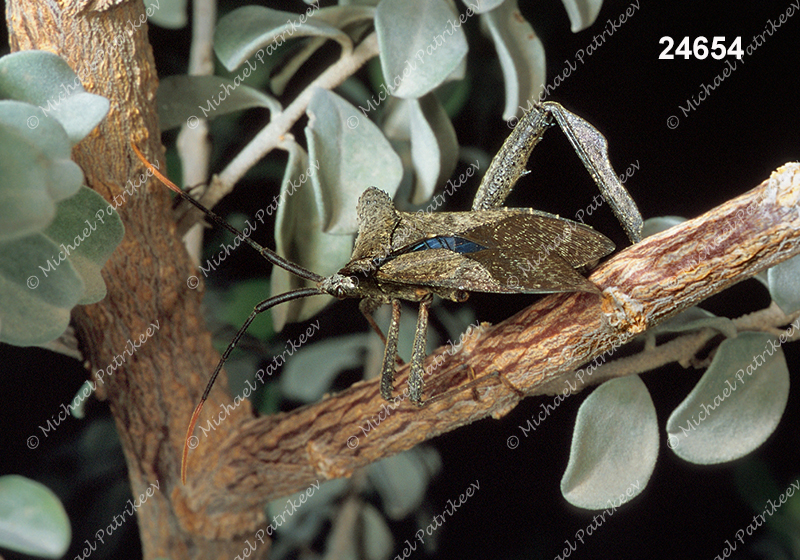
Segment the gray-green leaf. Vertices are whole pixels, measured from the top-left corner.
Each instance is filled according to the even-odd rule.
[[[367,560],[388,560],[391,556],[394,543],[391,532],[382,514],[373,506],[366,503],[362,511],[363,533],[363,544],[364,558]],[[353,558],[357,558],[358,548],[353,551]],[[353,542],[354,549],[358,543]]]
[[[268,519],[272,519],[276,516],[283,514],[283,520],[277,527],[276,531],[287,538],[301,538],[305,536],[306,542],[318,534],[319,526],[335,511],[332,502],[338,499],[348,490],[349,481],[345,479],[324,480],[318,480],[310,484],[305,490],[286,497],[275,500],[267,504]],[[300,504],[299,498],[301,494],[305,494],[304,503]],[[291,511],[293,515],[285,515]],[[290,505],[291,501],[295,506]]]
[[[772,268],[767,271],[769,291],[772,298],[785,314],[792,314],[800,310],[800,256],[796,256]]]
[[[0,167],[3,171],[0,181],[0,240],[19,238],[40,231],[50,223],[55,215],[56,203],[74,195],[82,185],[83,175],[79,167],[71,160],[71,144],[64,130],[57,121],[50,119],[38,120],[35,106],[17,101],[5,100],[0,102]],[[35,120],[36,126],[30,127]]]
[[[185,26],[188,22],[187,7],[187,0],[145,0],[146,13],[150,21],[156,25],[169,29],[179,29]]]
[[[441,469],[441,461],[437,451],[428,447],[418,447],[371,464],[367,468],[368,477],[382,499],[387,516],[392,519],[401,519],[419,509],[431,478]],[[370,429],[374,429],[376,434],[364,433],[359,429],[354,435],[359,438],[372,437],[379,437],[381,426],[377,418],[379,413],[386,416],[387,412],[377,411],[373,417],[364,419],[362,425],[367,425],[368,421],[372,421]],[[386,403],[386,408],[390,415],[392,409]]]
[[[41,234],[35,234],[12,242],[0,243],[0,341],[20,346],[42,344],[59,337],[69,324],[71,308],[77,304],[84,289],[84,285],[78,273],[69,261],[59,261],[57,256],[61,249],[52,241]]]
[[[316,273],[325,276],[333,274],[349,260],[353,244],[353,236],[332,234],[323,232],[323,199],[318,182],[313,179],[319,172],[320,164],[318,160],[311,165],[304,150],[296,142],[287,143],[289,151],[289,159],[282,183],[280,195],[265,210],[270,216],[276,209],[275,230],[276,250],[279,255]],[[312,317],[333,300],[328,296],[316,296],[291,301],[272,308],[273,325],[276,331],[280,331],[286,323],[302,321]],[[313,287],[313,282],[302,279],[279,267],[274,267],[271,279],[271,295],[305,287]]]
[[[403,171],[400,159],[382,133],[373,123],[358,112],[355,107],[337,95],[327,90],[317,89],[307,109],[309,121],[305,130],[310,160],[318,163],[319,171],[310,177],[321,195],[324,232],[349,234],[357,231],[356,207],[358,199],[366,188],[374,186],[386,192],[393,198],[401,179]]]
[[[608,381],[595,390],[581,405],[576,420],[567,468],[561,480],[561,491],[567,501],[578,507],[589,509],[601,509],[619,506],[641,492],[646,485],[653,471],[658,453],[659,443],[655,408],[647,388],[638,376],[629,376]]]
[[[659,216],[661,217],[648,218],[644,223],[642,233],[643,238],[659,233],[681,223],[686,221],[686,218],[675,216]]]
[[[86,92],[79,78],[64,60],[52,53],[44,51],[23,51],[0,57],[0,98],[17,100],[37,105],[41,114],[37,117],[39,121],[51,117],[58,121],[66,132],[72,144],[78,143],[102,121],[109,109],[109,101],[103,97]]]
[[[341,45],[344,53],[352,51],[352,41],[346,33],[321,21],[308,18],[317,8],[311,5],[304,13],[285,12],[258,6],[245,6],[229,13],[220,20],[215,31],[214,40],[214,48],[217,55],[227,69],[232,71],[254,55],[263,65],[265,56],[269,57],[288,40],[304,37],[323,37],[335,40]]]
[[[500,7],[481,16],[488,27],[500,61],[505,82],[506,96],[503,119],[510,120],[521,115],[521,109],[528,107],[535,101],[544,84],[546,75],[544,47],[531,26],[522,16],[518,7],[517,0],[506,0]]]
[[[193,127],[192,118],[212,119],[218,116],[253,107],[268,107],[273,114],[283,109],[277,100],[266,94],[240,83],[238,76],[232,80],[217,76],[198,76],[180,75],[166,77],[160,82],[157,97],[157,103],[161,128],[165,130],[187,123]],[[248,72],[245,78],[249,75],[250,65],[243,70]]]
[[[458,144],[454,128],[437,97],[431,93],[417,100],[409,100],[410,108],[410,132],[412,161],[415,169],[416,181],[411,202],[420,205],[431,198],[437,185],[443,183],[450,177],[456,166],[458,155]]]
[[[368,334],[356,334],[331,338],[312,344],[298,352],[289,359],[281,375],[280,382],[281,392],[285,397],[305,403],[318,401],[325,393],[330,391],[334,379],[345,370],[354,369],[362,365],[369,342]]]
[[[70,310],[74,305],[92,303],[101,300],[107,290],[99,271],[123,237],[124,229],[116,211],[99,195],[84,186],[76,195],[58,204],[55,219],[44,231],[10,242],[0,244],[0,341],[22,346],[45,343],[58,337],[68,326]]]
[[[728,339],[722,342],[709,368],[688,396],[674,411],[667,422],[668,442],[675,453],[685,460],[699,464],[715,464],[734,460],[749,453],[762,444],[775,429],[786,406],[789,388],[789,373],[782,350],[776,346],[774,337],[764,333],[744,332],[734,339]]]
[[[705,328],[711,328],[717,330],[726,337],[733,338],[737,337],[737,329],[733,321],[725,317],[719,317],[707,311],[695,306],[687,309],[679,314],[660,324],[650,332],[658,334],[695,331]]]
[[[85,289],[78,303],[82,305],[98,302],[106,296],[106,287],[100,271],[124,236],[124,228],[117,212],[101,195],[83,186],[76,195],[59,204],[56,219],[43,233],[60,246],[73,247],[69,255],[70,261],[79,273],[84,283]]]
[[[48,488],[42,484],[18,475],[0,476],[0,547],[35,556],[50,558],[59,558],[67,552],[71,538],[71,528],[66,512],[57,496]]]
[[[475,13],[483,14],[495,9],[502,4],[504,0],[462,0],[463,4],[469,8]]]
[[[468,47],[459,14],[444,0],[383,0],[378,5],[375,20],[375,24],[380,52],[380,60],[386,86],[394,96],[404,98],[418,98],[430,92],[445,81],[458,66],[467,53]]]
[[[576,33],[590,26],[595,20],[602,6],[602,0],[562,0],[569,17],[571,24],[571,32]]]
[[[371,26],[374,18],[375,8],[368,6],[347,6],[339,5],[319,9],[310,16],[312,21],[322,22],[346,32],[355,39],[358,35],[354,36],[353,30]],[[270,82],[271,89],[277,95],[281,95],[290,79],[294,76],[299,68],[327,41],[326,37],[310,38],[301,49],[282,65]]]

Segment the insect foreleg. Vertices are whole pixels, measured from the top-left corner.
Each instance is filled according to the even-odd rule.
[[[387,343],[387,339],[380,327],[374,318],[374,312],[383,304],[378,300],[366,298],[359,301],[359,309],[372,329],[380,338],[385,346]],[[395,358],[396,364],[400,366],[404,365],[404,362],[398,354]]]
[[[359,309],[372,329],[381,339],[384,344],[386,344],[387,340],[380,327],[375,320],[373,314],[382,304],[380,301],[372,299],[366,298],[359,301]]]

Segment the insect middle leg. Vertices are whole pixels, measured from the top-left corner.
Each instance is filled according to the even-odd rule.
[[[392,309],[392,313],[390,325],[387,335],[384,356],[381,373],[381,383],[380,388],[381,396],[386,400],[392,400],[393,385],[395,369],[395,360],[397,356],[401,308],[401,304],[399,299],[394,299],[391,301]]]
[[[387,339],[380,327],[376,322],[373,314],[383,303],[374,299],[364,298],[359,303],[359,309],[372,329],[380,338],[384,345],[387,345]],[[395,357],[395,363],[400,366],[404,365],[404,361],[397,354]]]
[[[423,364],[426,353],[427,331],[429,311],[433,296],[429,296],[420,302],[414,342],[413,344],[410,370],[408,380],[410,401],[416,405],[423,405],[422,396],[424,385],[424,369]]]
[[[428,296],[420,302],[419,312],[412,351],[411,364],[408,381],[410,400],[416,405],[422,405],[422,394],[424,386],[424,371],[423,364],[425,356],[429,307],[432,301],[432,296]],[[386,344],[382,366],[380,391],[383,398],[387,400],[392,400],[393,386],[399,334],[401,304],[399,299],[393,299],[391,303],[392,307],[392,313],[390,325],[386,339]]]

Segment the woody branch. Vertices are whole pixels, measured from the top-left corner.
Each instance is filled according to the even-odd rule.
[[[673,315],[800,252],[800,164],[786,164],[756,188],[700,216],[625,249],[596,270],[589,278],[604,291],[601,297],[588,293],[554,294],[501,323],[466,339],[459,352],[447,353],[440,349],[426,359],[426,372],[464,371],[471,367],[477,378],[501,372],[510,383],[530,396],[550,392],[577,367],[613,349]],[[294,493],[318,478],[347,477],[356,468],[407,449],[436,436],[485,417],[503,417],[521,400],[518,394],[500,382],[482,385],[478,402],[456,393],[419,409],[400,397],[388,404],[379,397],[379,381],[371,380],[292,412],[244,422],[218,453],[195,453],[190,460],[190,470],[213,474],[193,479],[188,507],[202,509],[212,517],[228,508]],[[369,418],[381,420],[374,431],[362,431]],[[402,368],[397,386],[403,388],[409,369]]]

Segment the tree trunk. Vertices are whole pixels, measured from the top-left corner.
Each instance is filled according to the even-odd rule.
[[[211,519],[188,510],[184,504],[186,489],[180,482],[180,460],[187,421],[205,383],[209,368],[219,359],[200,313],[202,285],[197,291],[187,288],[187,278],[195,272],[176,233],[167,190],[149,176],[143,184],[117,208],[125,227],[125,237],[102,272],[109,292],[101,303],[77,307],[72,315],[85,357],[91,364],[93,373],[108,368],[124,351],[129,340],[135,341],[150,328],[153,335],[125,362],[98,384],[98,396],[109,400],[126,456],[133,494],[136,498],[156,483],[159,489],[137,511],[145,558],[231,558],[241,553],[244,539],[236,535],[251,535],[264,521],[263,507],[256,505],[225,512]],[[110,201],[124,194],[123,187],[131,180],[135,186],[145,170],[130,150],[130,142],[135,142],[153,162],[162,156],[155,102],[157,78],[141,1],[42,2],[34,0],[11,0],[7,2],[7,20],[12,51],[35,49],[51,51],[63,57],[81,78],[87,91],[109,98],[111,109],[106,119],[73,150],[73,158],[83,169],[87,185]],[[216,443],[236,432],[239,424],[253,415],[246,402],[211,436]],[[212,392],[208,408],[230,400],[221,388]]]

